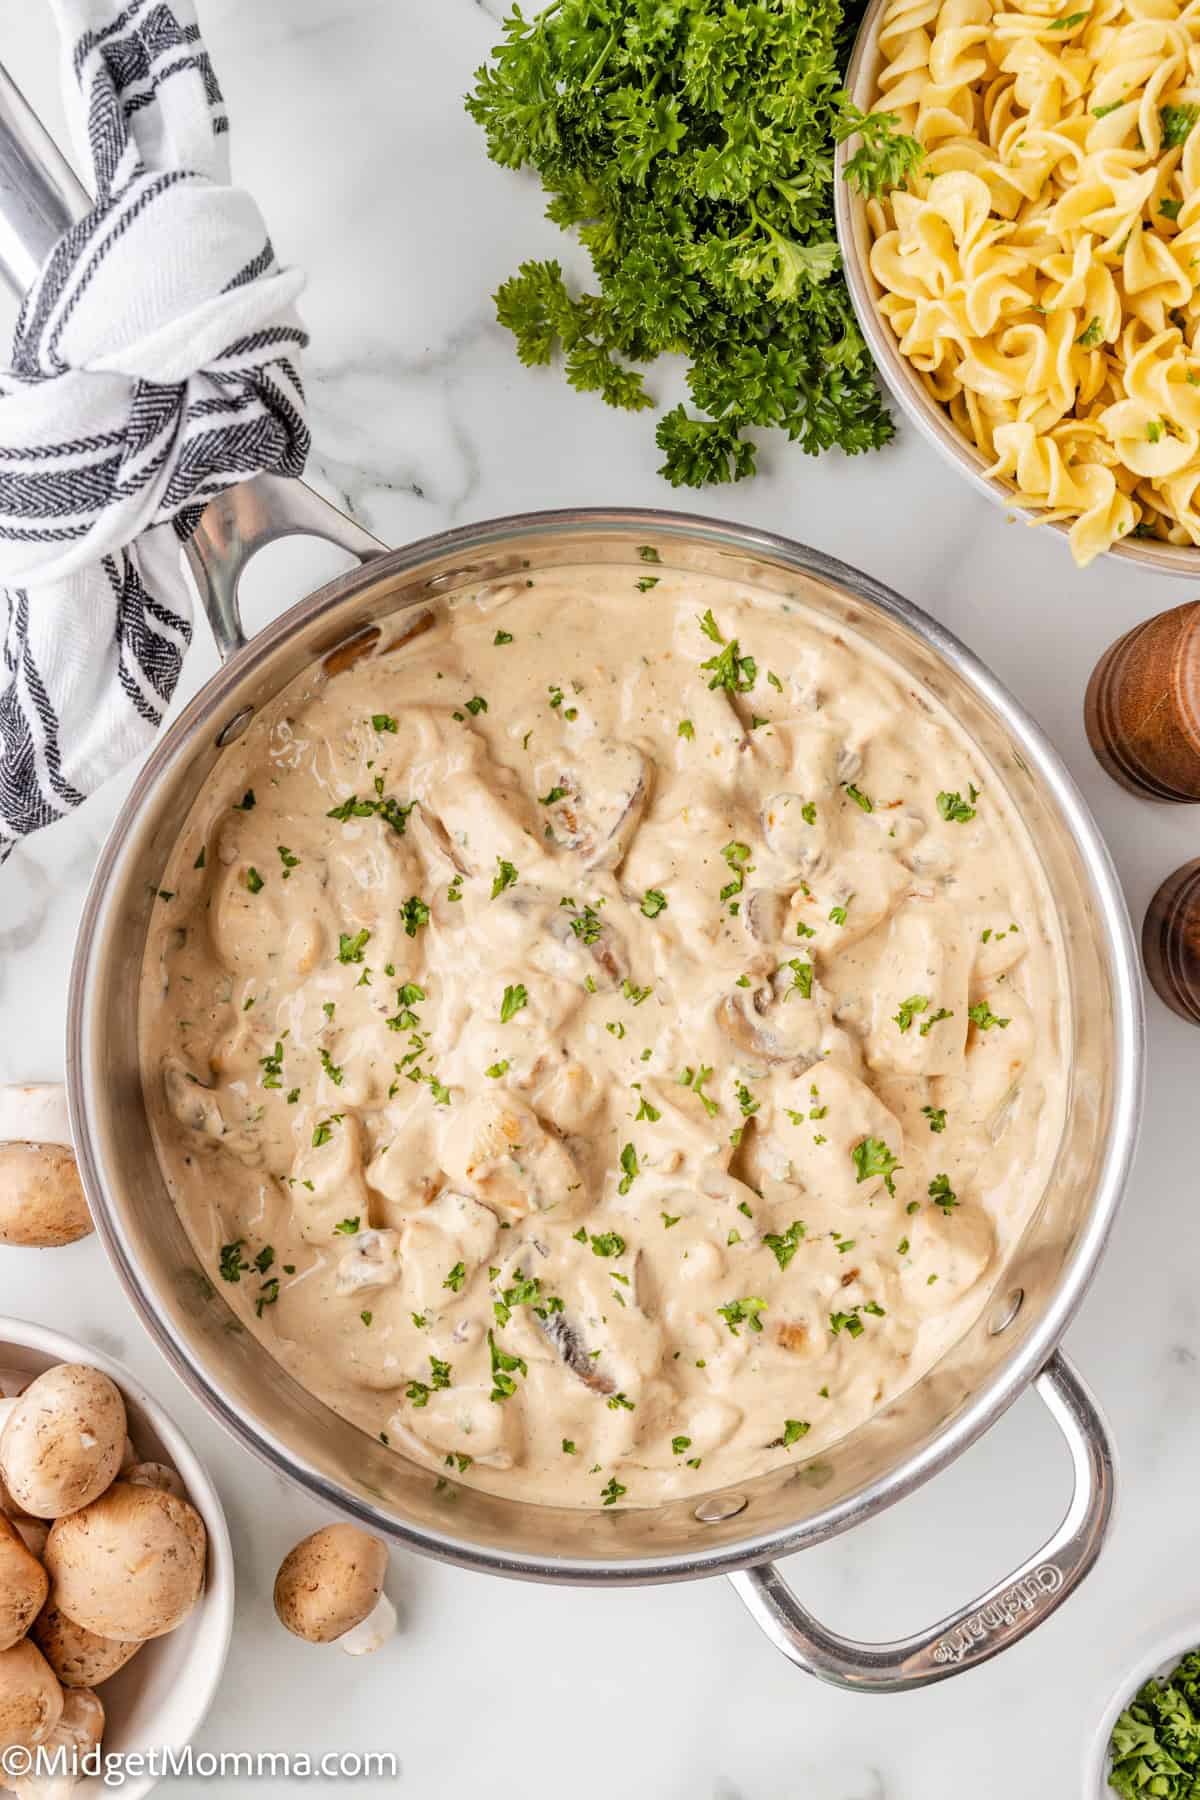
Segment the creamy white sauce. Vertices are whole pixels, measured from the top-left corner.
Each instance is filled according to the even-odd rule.
[[[230,753],[198,799],[165,874],[145,959],[141,1022],[145,1090],[167,1180],[200,1256],[233,1308],[304,1385],[396,1450],[490,1490],[546,1502],[644,1504],[747,1477],[827,1447],[923,1374],[977,1315],[1040,1197],[1060,1137],[1065,1099],[1065,979],[1045,882],[1000,778],[935,700],[853,633],[834,634],[811,612],[734,584],[646,566],[578,569],[460,598],[412,641],[294,683]],[[744,693],[709,686],[735,639]]]

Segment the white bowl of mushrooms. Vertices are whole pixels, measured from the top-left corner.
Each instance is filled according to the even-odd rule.
[[[112,1791],[102,1777],[114,1758],[180,1749],[190,1741],[209,1707],[220,1678],[232,1627],[234,1584],[232,1550],[218,1494],[181,1433],[130,1373],[96,1351],[34,1323],[0,1316],[0,1793],[6,1779],[19,1800],[82,1800]],[[34,1771],[23,1779],[11,1758],[39,1745],[66,1750],[65,1764],[84,1771],[78,1783]],[[138,1800],[155,1785],[156,1773],[130,1768],[120,1789],[126,1800]]]

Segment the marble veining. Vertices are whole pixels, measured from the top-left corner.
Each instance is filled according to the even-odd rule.
[[[233,1445],[189,1397],[135,1322],[94,1239],[62,1253],[0,1252],[0,1306],[118,1350],[171,1408],[221,1482],[239,1559],[239,1624],[220,1696],[199,1740],[203,1748],[385,1748],[401,1756],[398,1784],[355,1783],[354,1794],[515,1800],[537,1782],[584,1800],[961,1800],[1041,1800],[1076,1792],[1084,1735],[1144,1630],[1187,1605],[1200,1436],[1198,1392],[1200,1219],[1192,1142],[1200,1037],[1151,998],[1149,1079],[1142,1149],[1109,1252],[1066,1344],[1111,1417],[1123,1455],[1122,1509],[1100,1567],[1077,1597],[1023,1645],[968,1676],[894,1700],[872,1701],[818,1687],[774,1653],[721,1581],[622,1592],[558,1590],[483,1578],[397,1554],[392,1579],[404,1629],[371,1663],[353,1663],[286,1638],[270,1614],[273,1569],[291,1541],[320,1522],[316,1509]],[[557,374],[520,368],[488,297],[526,256],[553,255],[586,280],[586,260],[545,218],[537,184],[491,165],[460,103],[508,5],[495,0],[200,0],[204,29],[231,106],[235,171],[260,198],[281,256],[310,271],[303,309],[315,339],[306,365],[315,435],[312,479],[386,541],[400,543],[461,522],[530,508],[619,503],[704,510],[789,534],[870,570],[956,630],[1020,696],[1059,746],[1107,834],[1136,920],[1163,876],[1195,852],[1196,813],[1141,804],[1112,786],[1090,757],[1081,723],[1082,686],[1101,649],[1139,617],[1195,596],[1189,586],[1106,561],[1079,573],[1059,539],[1027,528],[970,491],[909,431],[876,457],[808,459],[775,437],[765,441],[762,477],[734,488],[675,494],[657,475],[652,416],[621,416],[569,391]],[[1038,1400],[1026,1395],[980,1444],[920,1494],[787,1568],[804,1601],[841,1629],[884,1638],[926,1624],[992,1584],[1050,1533],[1066,1500],[1065,1455]],[[129,783],[127,776],[15,855],[0,878],[0,1081],[60,1075],[66,990],[76,920],[99,848]],[[0,0],[2,59],[61,136],[49,9]],[[331,570],[328,551],[285,545],[246,581],[247,617],[259,624]],[[214,670],[215,656],[200,626],[177,706]],[[661,410],[683,397],[682,370],[662,363],[650,377]],[[200,1800],[212,1787],[176,1783],[178,1800]]]

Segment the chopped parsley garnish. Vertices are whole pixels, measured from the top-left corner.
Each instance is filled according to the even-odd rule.
[[[719,1110],[719,1103],[711,1098],[703,1092],[703,1085],[713,1074],[712,1068],[701,1065],[695,1071],[690,1067],[685,1067],[678,1079],[678,1085],[688,1088],[698,1096],[710,1117],[716,1116]]]
[[[618,1185],[618,1193],[624,1195],[629,1192],[633,1182],[639,1174],[639,1167],[636,1149],[632,1143],[627,1143],[621,1150],[619,1161],[623,1173]],[[592,1246],[595,1248],[595,1239]]]
[[[245,1242],[242,1237],[221,1246],[219,1254],[219,1271],[221,1278],[227,1282],[236,1283],[240,1281],[241,1272],[251,1266],[242,1260],[241,1251]]]
[[[244,884],[251,894],[256,894],[261,891],[265,884],[264,879],[253,865],[249,865],[245,873]]]
[[[806,1234],[806,1227],[802,1221],[794,1220],[784,1233],[764,1233],[764,1242],[774,1255],[781,1270],[786,1270],[789,1265]]]
[[[203,870],[206,865],[206,846],[202,845],[198,854],[193,864],[193,868],[197,870]]]
[[[726,642],[709,608],[698,622],[706,636],[722,647],[718,653],[701,664],[701,672],[710,673],[709,690],[723,689],[732,694],[749,692],[757,680],[757,665],[754,658],[741,655],[737,639]]]
[[[646,917],[652,919],[656,917],[663,911],[667,909],[668,902],[662,891],[651,887],[645,893],[640,904],[640,911]]]
[[[1162,130],[1164,148],[1178,147],[1184,143],[1200,116],[1200,105],[1192,103],[1163,106],[1159,113]]]
[[[692,1442],[691,1438],[685,1435],[677,1435],[672,1437],[671,1446],[673,1454],[678,1455],[682,1455],[684,1451],[691,1447]]]
[[[488,703],[484,697],[477,695],[465,702],[468,712],[475,716],[488,711]]]
[[[635,1117],[635,1122],[640,1122],[644,1120],[654,1123],[659,1121],[662,1113],[648,1101],[643,1094],[640,1099],[639,1109]]]
[[[990,1008],[986,1002],[980,1002],[968,1008],[968,1018],[981,1030],[988,1030],[995,1026],[1004,1029],[1011,1023],[1011,1019],[999,1017],[991,1012]]]
[[[291,871],[300,864],[300,859],[292,853],[288,847],[278,844],[277,849],[283,869],[282,879],[286,881],[290,876]]]
[[[913,995],[900,1003],[898,1012],[893,1018],[901,1033],[907,1033],[911,1028],[915,1017],[927,1011],[930,1004],[928,996],[922,995]]]
[[[929,1183],[928,1192],[930,1198],[947,1216],[958,1204],[957,1195],[950,1185],[947,1175],[941,1172]]]
[[[663,1222],[664,1228],[669,1229],[680,1222],[681,1215],[672,1215],[662,1212],[660,1216]]]
[[[328,1049],[321,1047],[318,1052],[319,1059],[326,1075],[335,1086],[342,1086],[344,1078],[344,1070],[341,1066],[334,1064]]]
[[[763,1328],[759,1315],[766,1310],[767,1302],[764,1298],[752,1296],[734,1300],[716,1309],[719,1315],[725,1319],[728,1328],[732,1335],[739,1336],[739,1326],[744,1324],[753,1332],[760,1333]]]
[[[364,928],[353,936],[343,933],[339,934],[338,961],[344,964],[359,964],[363,962],[363,952],[371,936],[371,932]]]
[[[811,1427],[809,1422],[791,1419],[786,1419],[784,1425],[784,1430],[780,1441],[783,1447],[789,1447],[810,1432]]]
[[[829,922],[842,927],[846,925],[849,900],[843,904],[835,904],[830,910],[828,917]]]
[[[1078,346],[1088,349],[1094,348],[1100,343],[1102,336],[1102,330],[1101,323],[1098,317],[1093,317],[1085,329],[1075,341]],[[1113,110],[1122,103],[1117,101],[1113,106],[1095,109],[1094,116],[1099,117]]]
[[[856,1171],[857,1185],[873,1177],[882,1176],[889,1195],[895,1194],[894,1174],[901,1166],[896,1157],[883,1140],[868,1136],[853,1148],[851,1155]]]
[[[512,634],[499,628],[495,634],[493,641],[493,645],[498,647],[510,644],[514,641]]]
[[[426,902],[418,896],[411,896],[403,905],[400,912],[406,934],[411,938],[415,938],[419,928],[429,925],[430,909]]]
[[[606,1403],[609,1410],[635,1410],[635,1403],[629,1401],[623,1391],[619,1391],[608,1398]]]
[[[694,727],[693,722],[689,719],[684,719],[679,722],[677,729],[677,737],[685,739],[690,741],[694,739]]]
[[[785,998],[789,999],[797,992],[803,999],[810,999],[812,995],[814,969],[811,962],[805,962],[798,959],[790,959],[787,965],[793,972],[793,983],[786,993]]]
[[[608,1032],[619,1040],[624,1038],[626,1034],[625,1027],[623,1023],[619,1021],[612,1021],[605,1024],[605,1028]]]
[[[407,820],[413,809],[413,803],[403,806],[393,798],[385,796],[383,777],[375,777],[375,798],[359,798],[354,794],[334,808],[329,810],[326,816],[345,823],[351,819],[378,816],[398,835],[404,835]]]
[[[953,1018],[953,1011],[944,1008],[940,1008],[919,1026],[919,1032],[922,1037],[927,1037],[936,1024]]]
[[[496,1343],[493,1331],[489,1328],[487,1336],[490,1354],[493,1386],[490,1395],[492,1401],[498,1403],[510,1398],[516,1391],[515,1375],[527,1376],[527,1364],[523,1358],[505,1352]]]
[[[369,1310],[364,1310],[360,1312],[360,1318],[362,1323],[366,1328],[371,1326],[373,1318],[373,1313]]]
[[[1080,24],[1089,17],[1089,11],[1085,10],[1061,16],[1051,22],[1050,30],[1063,31],[1071,29]]]
[[[491,897],[494,900],[509,887],[515,884],[518,879],[518,871],[512,863],[504,859],[497,857],[498,868],[492,884]]]
[[[329,1142],[332,1136],[332,1127],[342,1122],[343,1114],[332,1114],[326,1119],[318,1123],[314,1130],[312,1137],[312,1147],[317,1148]]]
[[[282,1085],[282,1066],[284,1050],[283,1042],[277,1039],[273,1052],[259,1061],[264,1073],[260,1083],[264,1089],[279,1089]]]
[[[723,902],[731,899],[745,888],[745,876],[753,867],[748,860],[751,854],[750,845],[734,840],[723,847],[721,854],[732,873],[732,880],[721,889],[720,898]]]
[[[240,802],[234,803],[234,809],[248,813],[256,807],[256,797],[253,789],[248,789]]]
[[[442,1286],[451,1290],[457,1294],[461,1291],[465,1281],[465,1264],[460,1260],[451,1269],[443,1281]]]
[[[853,783],[845,783],[843,788],[847,796],[864,812],[869,814],[874,811],[873,801],[859,788]]]
[[[637,590],[644,593],[649,591],[658,585],[659,577],[642,577],[634,584]]]
[[[566,797],[567,789],[559,785],[553,785],[544,797],[538,797],[538,804],[544,806],[551,806]]]
[[[398,719],[387,713],[376,713],[371,716],[371,722],[375,731],[380,734],[387,733],[396,734],[399,729]]]
[[[577,1448],[574,1441],[564,1437],[561,1441],[562,1451],[564,1454],[571,1455],[577,1454]]]
[[[617,1257],[625,1253],[626,1243],[621,1235],[611,1231],[600,1234],[590,1234],[590,1241],[593,1254],[603,1258]],[[626,1147],[632,1150],[632,1145]]]
[[[507,1072],[510,1065],[508,1061],[506,1060],[494,1063],[485,1070],[485,1075],[491,1079],[499,1079]]]
[[[945,822],[968,823],[976,817],[976,807],[974,803],[978,798],[978,791],[973,784],[969,784],[969,801],[965,801],[958,791],[948,792],[943,790],[938,793],[936,802],[939,813]]]
[[[1177,221],[1183,204],[1182,200],[1165,197],[1159,202],[1158,212],[1172,221]]]
[[[602,1497],[603,1505],[608,1506],[614,1505],[618,1499],[625,1495],[628,1491],[626,1486],[618,1482],[614,1475],[602,1491]]]
[[[947,1120],[946,1108],[935,1108],[930,1105],[924,1105],[921,1110],[923,1115],[928,1119],[930,1132],[937,1134],[942,1133],[946,1130]]]
[[[353,1235],[359,1233],[360,1219],[361,1215],[356,1215],[342,1220],[334,1227],[335,1235]]]

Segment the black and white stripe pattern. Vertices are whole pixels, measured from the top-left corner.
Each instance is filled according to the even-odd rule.
[[[179,553],[206,500],[257,471],[300,475],[310,446],[297,361],[307,339],[294,309],[303,277],[277,264],[261,215],[249,195],[230,185],[227,115],[189,0],[51,0],[67,51],[69,101],[98,199],[92,211],[60,240],[22,306],[9,367],[0,381],[0,861],[16,839],[58,818],[150,744],[170,700],[191,635],[191,610]]]

